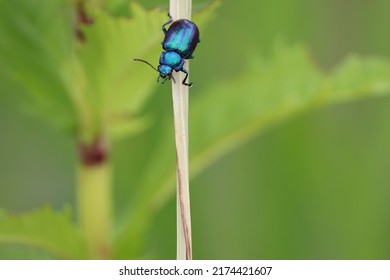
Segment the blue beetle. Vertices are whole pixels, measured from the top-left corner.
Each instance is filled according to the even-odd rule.
[[[165,35],[164,41],[162,43],[163,48],[165,51],[160,55],[159,65],[157,69],[147,61],[140,59],[133,59],[136,61],[144,62],[160,73],[157,82],[161,78],[163,78],[163,84],[168,79],[173,79],[172,74],[174,69],[176,72],[181,71],[186,74],[185,78],[183,79],[182,84],[191,87],[194,83],[187,83],[188,72],[184,67],[184,59],[193,59],[192,55],[197,45],[200,41],[198,27],[192,21],[185,19],[180,19],[173,22],[172,17],[169,13],[170,20],[164,24],[163,23],[162,30]],[[170,24],[171,24],[167,31],[166,26]]]

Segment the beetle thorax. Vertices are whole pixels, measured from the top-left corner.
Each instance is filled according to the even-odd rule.
[[[160,57],[160,66],[163,65],[164,65],[168,66],[177,71],[181,70],[184,64],[184,61],[181,56],[177,52],[171,51],[166,51],[168,52],[163,52]]]

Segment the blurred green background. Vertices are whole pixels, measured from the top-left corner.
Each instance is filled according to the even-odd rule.
[[[194,259],[390,259],[390,203],[390,150],[388,146],[390,142],[390,96],[359,100],[352,103],[337,105],[301,114],[272,127],[216,162],[191,181],[191,195]],[[243,1],[223,1],[216,13],[216,17],[201,33],[202,42],[196,50],[195,59],[191,64],[191,78],[197,85],[191,89],[191,99],[204,89],[210,81],[224,81],[235,77],[243,71],[254,50],[270,53],[278,39],[291,43],[302,42],[310,48],[312,58],[321,70],[329,71],[345,56],[352,53],[390,57],[390,38],[386,27],[390,25],[390,2],[383,0],[366,1],[362,0],[247,0]],[[75,145],[73,139],[54,129],[39,118],[23,113],[19,105],[23,98],[20,87],[4,78],[0,64],[0,208],[13,212],[26,211],[48,203],[60,210],[64,204],[75,204]],[[150,130],[119,143],[113,148],[116,212],[119,217],[127,200],[129,185],[136,186],[141,168],[134,159],[129,165],[128,159],[144,158],[150,156],[146,150],[150,143],[157,142]],[[146,237],[149,257],[159,259],[175,259],[175,198],[171,197],[168,203],[158,212]],[[157,91],[146,108],[157,115],[171,110],[169,86],[158,86]],[[141,2],[146,8],[166,7],[166,1],[149,0]],[[200,9],[208,2],[193,0],[194,9]]]

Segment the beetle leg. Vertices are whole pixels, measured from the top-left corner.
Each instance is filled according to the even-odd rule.
[[[166,76],[162,82],[163,85],[167,80],[168,78]]]
[[[186,81],[188,77],[189,74],[187,70],[183,68],[182,67],[181,71],[186,74],[185,78],[183,79],[182,84],[188,86],[188,87],[192,87],[193,85],[193,83],[189,82],[191,83],[187,83]]]
[[[168,25],[173,22],[172,16],[168,13],[168,15],[170,19],[171,20],[167,21],[164,25],[163,23],[162,30],[164,33],[165,35],[167,32],[167,28],[166,30],[165,26]]]

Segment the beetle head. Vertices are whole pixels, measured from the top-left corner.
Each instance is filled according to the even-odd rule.
[[[172,74],[173,69],[170,66],[166,65],[159,65],[158,67],[158,71],[160,75],[161,78],[169,78]]]
[[[158,67],[158,71],[160,75],[159,74],[158,80],[159,82],[159,78],[162,78],[163,80],[163,84],[167,81],[165,80],[172,79],[175,83],[175,80],[172,75],[173,69],[173,68],[167,65],[161,64]]]
[[[165,80],[172,79],[175,83],[175,79],[172,76],[172,74],[173,68],[167,65],[160,64],[157,69],[152,65],[148,62],[144,60],[140,59],[134,59],[134,61],[137,61],[142,62],[148,65],[156,71],[159,72],[159,76],[157,80],[158,82],[160,78],[163,78],[163,82],[161,83],[165,83],[167,81]]]

